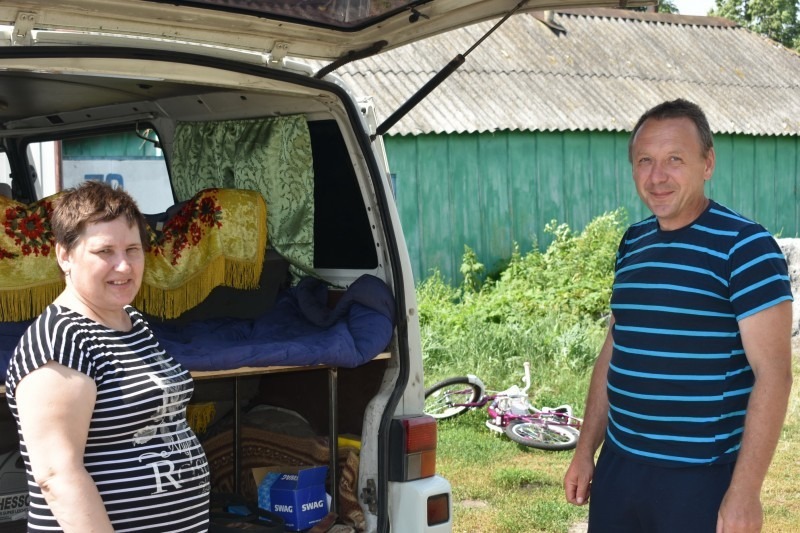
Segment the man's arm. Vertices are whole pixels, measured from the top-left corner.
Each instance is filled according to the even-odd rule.
[[[590,494],[590,484],[593,477],[595,465],[594,460],[594,454],[603,442],[608,422],[607,374],[613,349],[613,340],[612,331],[614,320],[612,315],[610,320],[607,336],[596,361],[592,375],[584,413],[584,422],[581,428],[580,437],[571,463],[565,475],[564,486],[567,501],[575,505],[582,505],[588,502]]]
[[[748,532],[757,532],[761,530],[763,518],[760,496],[761,488],[778,441],[785,416],[792,383],[791,362],[791,335],[792,315],[791,302],[786,301],[752,315],[742,320],[739,325],[746,356],[755,376],[755,383],[749,399],[742,442],[731,483],[720,507],[717,529],[717,533]]]
[[[114,532],[96,486],[84,466],[84,454],[90,422],[96,399],[96,387],[94,381],[84,374],[51,361],[20,380],[16,395],[22,433],[27,449],[34,478],[41,488],[43,495],[64,532],[89,533]]]

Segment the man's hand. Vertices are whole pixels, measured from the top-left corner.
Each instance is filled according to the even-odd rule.
[[[595,363],[590,383],[583,423],[579,440],[571,463],[565,475],[564,486],[567,501],[575,505],[583,505],[587,503],[590,496],[591,482],[593,478],[595,469],[594,455],[604,440],[608,419],[607,375],[613,348],[613,337],[612,333],[614,321],[613,315],[609,321],[609,327],[604,344]]]
[[[763,523],[763,511],[758,493],[750,494],[742,494],[731,487],[724,497],[719,510],[716,533],[757,533],[761,531]]]
[[[565,475],[564,482],[565,495],[568,502],[575,505],[583,505],[587,503],[590,497],[591,485],[595,467],[594,461],[592,457],[584,458],[576,454],[573,459]]]

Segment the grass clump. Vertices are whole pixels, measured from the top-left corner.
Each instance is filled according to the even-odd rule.
[[[418,290],[424,361],[428,385],[446,377],[471,373],[478,375],[489,388],[501,389],[520,382],[523,361],[529,361],[532,367],[533,384],[530,392],[533,400],[542,404],[581,403],[584,391],[582,380],[593,362],[606,330],[615,252],[624,228],[624,211],[618,210],[596,218],[580,233],[573,232],[567,225],[551,222],[545,229],[553,235],[553,241],[546,251],[533,250],[526,254],[515,251],[504,270],[494,277],[487,277],[473,250],[466,248],[461,271],[464,279],[459,287],[449,286],[437,272],[421,283]]]

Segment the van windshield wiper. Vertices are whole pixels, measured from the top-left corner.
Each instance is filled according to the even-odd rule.
[[[384,134],[421,101],[446,79],[465,62],[465,58],[509,18],[528,2],[528,0],[522,0],[479,39],[465,52],[457,55],[440,71],[416,92],[393,113],[377,127],[376,132],[371,137],[372,140]]]

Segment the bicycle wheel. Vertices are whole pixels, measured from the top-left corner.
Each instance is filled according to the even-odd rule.
[[[437,419],[447,419],[460,415],[473,407],[467,404],[478,402],[482,398],[484,391],[482,386],[468,376],[460,376],[443,380],[426,389],[425,394],[424,412]]]
[[[543,421],[535,420],[533,421],[516,421],[505,427],[505,434],[513,441],[529,447],[546,450],[568,450],[576,447],[580,432],[571,427],[547,423]]]

